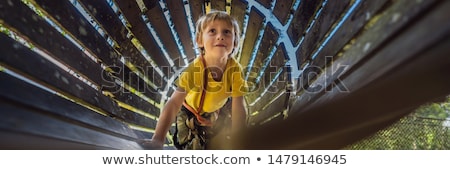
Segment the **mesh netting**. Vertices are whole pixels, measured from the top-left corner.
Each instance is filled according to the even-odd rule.
[[[358,142],[344,148],[348,150],[446,150],[450,149],[450,119],[437,119],[427,118],[411,115],[403,118],[396,123],[386,129],[382,130],[371,136]]]

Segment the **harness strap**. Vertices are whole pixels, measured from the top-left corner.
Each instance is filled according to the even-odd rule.
[[[186,107],[190,112],[194,114],[197,119],[199,123],[205,126],[212,126],[212,122],[209,120],[201,116],[200,113],[202,113],[202,109],[203,109],[205,95],[207,87],[208,79],[208,71],[206,67],[206,62],[202,54],[200,57],[203,65],[204,67],[203,83],[203,87],[201,96],[198,110],[196,110],[192,107],[187,104],[185,100],[183,103],[184,107]]]
[[[203,86],[202,93],[199,106],[197,113],[199,114],[201,113],[203,108],[204,100],[206,94],[205,94],[207,89],[208,83],[208,69],[206,67],[206,62],[202,54],[201,57],[201,58],[204,69],[203,82]]]
[[[212,126],[212,122],[210,120],[203,117],[193,108],[190,106],[185,102],[183,102],[183,106],[187,109],[192,113],[193,113],[196,118],[201,125],[206,126]]]

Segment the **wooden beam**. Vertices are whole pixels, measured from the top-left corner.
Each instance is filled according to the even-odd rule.
[[[339,149],[390,125],[411,112],[414,109],[427,102],[447,96],[450,92],[450,80],[448,76],[450,69],[450,62],[448,46],[450,46],[450,26],[448,22],[450,1],[441,1],[442,3],[434,5],[433,9],[428,10],[410,26],[394,37],[375,57],[370,60],[360,64],[358,68],[352,71],[344,80],[356,75],[358,81],[368,77],[361,74],[376,74],[377,79],[369,78],[374,82],[344,95],[335,95],[319,105],[307,108],[294,104],[287,120],[270,122],[258,127],[251,128],[238,134],[240,136],[235,139],[233,149]],[[390,63],[395,57],[397,61],[391,66],[386,67],[384,71],[378,72],[386,62]],[[271,137],[267,138],[268,133]],[[412,49],[418,49],[411,52]]]

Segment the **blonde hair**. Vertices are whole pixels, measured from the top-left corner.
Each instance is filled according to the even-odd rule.
[[[237,20],[224,11],[217,11],[213,10],[207,14],[200,17],[196,23],[196,30],[195,35],[196,41],[200,39],[202,35],[203,31],[209,23],[210,23],[217,20],[224,21],[233,26],[234,34],[235,40],[234,38],[234,43],[233,50],[230,55],[230,57],[236,55],[238,50],[237,49],[239,45],[240,37],[240,28],[238,23]],[[204,53],[204,49],[200,47],[202,55]]]

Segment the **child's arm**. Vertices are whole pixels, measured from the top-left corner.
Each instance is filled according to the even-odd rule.
[[[179,88],[172,94],[172,96],[171,97],[165,105],[162,111],[156,126],[155,132],[152,138],[152,142],[157,146],[160,146],[162,149],[166,135],[175,119],[177,114],[181,108],[183,102],[187,94],[183,89]]]
[[[244,98],[243,96],[239,96],[237,97],[233,97],[232,100],[232,123],[232,132],[234,133],[239,131],[246,127],[246,110],[244,102]]]

